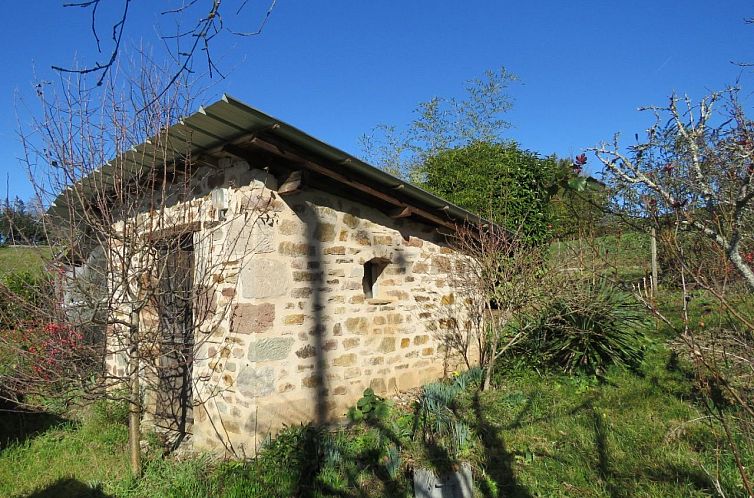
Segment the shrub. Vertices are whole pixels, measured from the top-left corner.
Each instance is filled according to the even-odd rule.
[[[529,328],[528,337],[521,347],[533,356],[535,363],[562,370],[566,373],[576,373],[601,376],[611,364],[632,369],[639,368],[648,342],[644,330],[648,324],[646,311],[631,295],[604,282],[571,289],[556,298],[535,317],[517,324],[516,326]]]
[[[47,276],[26,272],[6,274],[0,281],[0,330],[14,329],[19,323],[29,321],[37,318],[36,309],[44,307],[45,302],[53,291],[51,282]]]
[[[479,383],[481,379],[481,369],[475,368],[461,374],[451,383],[437,382],[428,384],[423,387],[422,393],[416,403],[415,420],[415,434],[420,429],[425,442],[436,444],[445,443],[450,456],[456,457],[470,445],[471,431],[467,425],[457,417],[455,412],[457,396],[472,383]]]
[[[348,418],[353,422],[358,422],[363,420],[372,421],[378,421],[385,418],[388,415],[389,407],[386,401],[375,393],[371,388],[364,389],[363,396],[357,402],[356,406],[350,408],[347,414]]]
[[[87,350],[83,340],[83,335],[77,330],[63,323],[45,322],[38,320],[29,320],[16,323],[15,328],[6,330],[0,329],[0,389],[7,394],[13,393],[19,400],[26,395],[35,394],[48,398],[50,402],[60,394],[64,398],[66,393],[75,387],[75,381],[83,371],[84,359],[90,364],[95,363],[84,354]]]
[[[553,221],[549,204],[551,197],[557,190],[557,182],[562,171],[558,163],[553,157],[543,158],[533,152],[521,149],[516,143],[474,142],[460,148],[444,150],[427,158],[420,171],[423,178],[422,187],[466,209],[497,221],[512,231],[522,230],[524,238],[530,242],[542,242],[547,239]]]

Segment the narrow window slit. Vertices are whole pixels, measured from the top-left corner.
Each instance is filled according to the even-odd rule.
[[[374,258],[364,263],[364,273],[362,283],[365,298],[369,299],[382,297],[380,293],[379,285],[381,276],[389,261],[379,258]]]

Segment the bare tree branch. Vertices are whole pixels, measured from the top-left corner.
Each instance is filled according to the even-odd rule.
[[[183,74],[190,73],[194,58],[200,52],[204,52],[208,72],[211,79],[215,74],[224,77],[212,57],[211,46],[215,38],[223,32],[227,32],[232,35],[246,37],[260,35],[268,23],[278,0],[272,0],[262,17],[256,30],[252,31],[235,30],[226,26],[223,14],[224,0],[191,0],[175,8],[161,11],[160,16],[174,16],[179,26],[177,33],[173,35],[159,35],[162,41],[172,40],[176,42],[176,48],[168,51],[172,59],[178,64],[178,68],[165,84],[165,90],[154,97],[161,98],[169,86],[176,83]],[[131,0],[122,0],[122,6],[117,19],[111,24],[111,37],[112,47],[107,60],[96,62],[92,65],[82,68],[74,68],[57,65],[52,66],[53,70],[62,73],[85,75],[97,74],[96,85],[101,87],[117,62],[128,33]],[[101,0],[90,0],[79,2],[65,3],[62,7],[73,8],[90,9],[91,21],[90,27],[98,53],[102,53],[102,45],[99,33],[98,23],[103,14],[100,8],[102,4]],[[239,18],[247,6],[247,0],[243,0],[235,10],[234,17]],[[179,28],[184,20],[194,18],[192,27],[185,29]],[[181,49],[180,42],[185,39],[189,41],[189,48]]]

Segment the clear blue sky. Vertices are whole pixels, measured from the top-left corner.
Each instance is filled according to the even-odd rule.
[[[754,61],[754,25],[746,25],[743,19],[754,16],[754,4],[746,1],[659,0],[619,1],[417,1],[279,0],[262,36],[250,38],[226,36],[214,45],[215,56],[228,78],[215,81],[205,100],[211,101],[225,91],[348,152],[359,154],[358,138],[379,123],[406,124],[415,105],[434,96],[459,96],[465,80],[478,77],[486,70],[505,66],[522,80],[510,90],[516,105],[508,117],[514,126],[507,135],[535,152],[571,156],[621,130],[627,139],[650,125],[650,116],[635,111],[638,106],[664,103],[671,90],[696,96],[740,80],[745,91],[754,91],[753,71],[733,65],[731,61]],[[6,174],[10,173],[11,194],[29,197],[31,190],[18,159],[22,152],[17,138],[18,120],[28,121],[24,106],[35,106],[31,84],[37,79],[54,79],[50,65],[93,61],[94,46],[86,10],[63,8],[60,0],[15,2],[5,13],[6,19],[0,38],[0,167],[3,197]],[[156,43],[154,24],[160,21],[155,0],[135,0],[127,32],[130,41]],[[232,19],[234,29],[254,29],[269,0],[249,0],[248,19]],[[106,0],[102,9],[115,8],[120,1]],[[19,95],[27,102],[18,106]]]

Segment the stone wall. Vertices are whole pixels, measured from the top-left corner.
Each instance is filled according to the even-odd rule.
[[[343,417],[368,386],[382,394],[413,388],[440,377],[456,367],[437,339],[438,308],[455,300],[449,281],[454,256],[435,227],[409,219],[394,220],[379,211],[333,194],[311,189],[283,197],[276,195],[274,181],[240,162],[228,170],[229,174],[197,189],[200,197],[212,187],[227,186],[230,200],[225,223],[206,224],[195,236],[197,265],[213,269],[211,273],[197,278],[198,286],[204,281],[213,288],[212,317],[202,318],[197,330],[194,375],[193,449],[227,453],[237,456],[252,455],[263,438],[283,426],[309,420],[327,421]],[[365,262],[377,261],[382,272],[374,278],[374,296],[365,296],[364,281]],[[230,175],[241,170],[249,184],[237,188]],[[206,223],[217,216],[205,202],[203,218]]]

